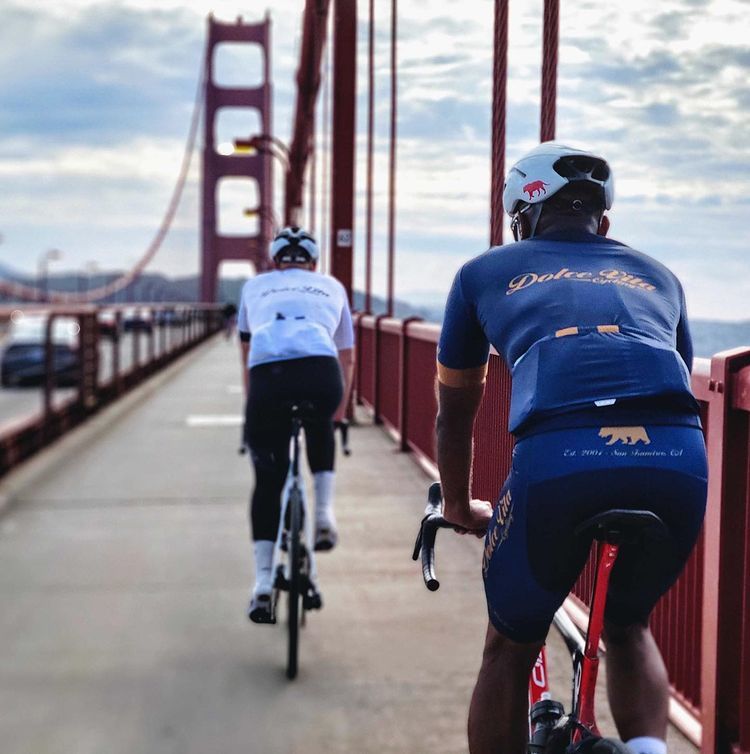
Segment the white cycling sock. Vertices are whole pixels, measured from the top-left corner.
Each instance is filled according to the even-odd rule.
[[[256,582],[255,591],[261,593],[271,593],[273,586],[273,578],[272,567],[273,555],[275,542],[267,540],[259,540],[254,542],[254,549]]]
[[[665,741],[654,737],[636,737],[626,742],[627,746],[631,748],[635,754],[666,754],[667,748]]]
[[[313,474],[316,507],[315,505],[316,521],[327,521],[332,517],[333,497],[335,474],[333,471],[324,471]]]

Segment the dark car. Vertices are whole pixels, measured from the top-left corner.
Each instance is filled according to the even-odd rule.
[[[153,324],[150,313],[146,309],[130,308],[123,311],[123,323],[122,327],[125,332],[142,332],[151,333],[153,329]]]
[[[114,339],[118,336],[118,321],[115,312],[112,310],[100,310],[98,313],[98,328],[99,334],[107,338]]]
[[[171,308],[157,310],[155,315],[156,325],[163,327],[178,327],[184,324],[184,317],[182,312]]]
[[[42,384],[45,380],[45,336],[47,319],[43,316],[34,315],[23,317],[12,323],[8,336],[3,344],[0,365],[0,382],[3,387],[12,387]],[[62,386],[74,386],[79,379],[80,360],[78,344],[79,323],[69,318],[59,318],[53,324],[51,336],[53,352],[53,366],[56,384]]]

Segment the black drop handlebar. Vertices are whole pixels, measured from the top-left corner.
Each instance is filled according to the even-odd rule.
[[[455,528],[453,524],[446,521],[442,515],[442,493],[440,483],[436,482],[430,486],[428,493],[428,500],[424,516],[421,522],[412,557],[415,561],[419,559],[421,551],[423,577],[425,584],[430,591],[436,591],[440,585],[435,572],[435,543],[438,528]]]

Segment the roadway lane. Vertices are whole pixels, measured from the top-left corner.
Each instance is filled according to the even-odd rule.
[[[410,555],[428,481],[406,456],[398,453],[380,429],[366,425],[352,430],[353,457],[340,460],[338,503],[342,542],[337,550],[319,558],[325,610],[312,614],[302,637],[300,677],[290,684],[283,675],[285,640],[283,628],[249,624],[243,614],[252,575],[245,506],[252,477],[246,459],[238,456],[239,380],[235,347],[217,338],[186,359],[185,366],[153,393],[114,421],[106,411],[81,431],[91,442],[77,457],[63,448],[21,490],[0,524],[0,738],[3,754],[173,753],[262,754],[452,754],[465,751],[465,715],[481,652],[486,617],[479,573],[480,541],[441,533],[439,560],[443,585],[438,593],[428,594]],[[568,659],[556,638],[552,643],[555,688],[568,698]],[[673,745],[672,752],[693,750]]]

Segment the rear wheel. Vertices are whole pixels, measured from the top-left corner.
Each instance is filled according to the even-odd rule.
[[[289,516],[289,556],[290,570],[288,600],[288,651],[286,676],[291,680],[297,676],[298,668],[298,650],[303,577],[301,572],[302,560],[301,526],[302,504],[299,487],[293,486],[290,491],[288,506]]]

